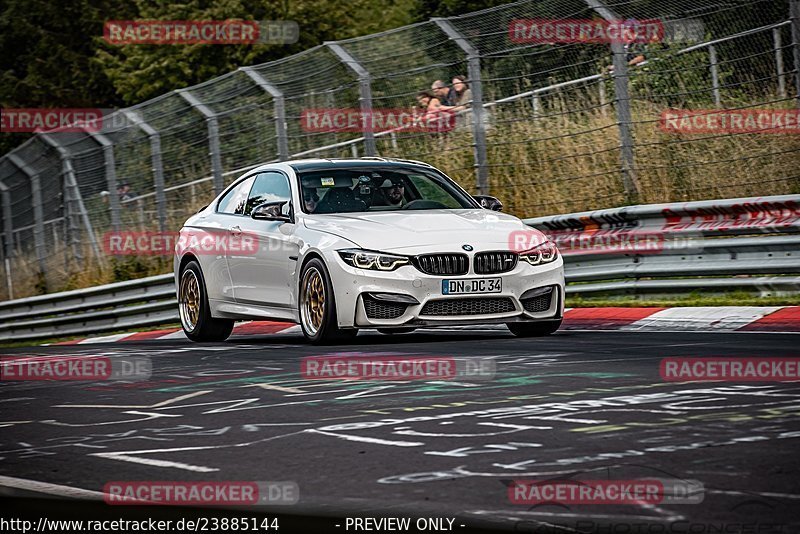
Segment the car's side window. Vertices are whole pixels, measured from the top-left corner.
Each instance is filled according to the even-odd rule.
[[[242,181],[239,185],[234,187],[221,198],[217,206],[217,212],[220,213],[241,215],[244,214],[248,194],[255,179],[256,178],[252,176]]]
[[[457,209],[462,207],[456,198],[430,179],[417,175],[409,175],[409,178],[421,195],[421,198],[438,202],[451,209]]]
[[[289,201],[291,198],[290,187],[288,179],[285,175],[279,172],[271,171],[260,173],[256,176],[255,181],[251,190],[244,209],[244,214],[249,216],[252,212],[254,208],[263,203],[277,201]]]

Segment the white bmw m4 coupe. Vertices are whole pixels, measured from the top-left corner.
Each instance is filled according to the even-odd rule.
[[[420,327],[505,323],[516,336],[544,336],[559,329],[564,309],[564,263],[554,244],[516,217],[498,212],[502,205],[492,196],[473,197],[440,171],[424,163],[400,159],[366,158],[299,160],[263,165],[241,176],[207,206],[186,220],[177,242],[174,266],[181,322],[187,337],[195,341],[222,341],[230,335],[236,320],[275,320],[299,323],[306,338],[313,343],[343,342],[354,337],[360,328],[375,328],[384,333],[407,332]]]

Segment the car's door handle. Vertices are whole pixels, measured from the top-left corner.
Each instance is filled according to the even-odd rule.
[[[237,225],[230,228],[229,230],[233,236],[238,236],[242,234],[241,228]]]

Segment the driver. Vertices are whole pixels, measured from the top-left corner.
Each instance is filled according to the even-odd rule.
[[[386,179],[381,186],[382,192],[387,205],[397,208],[401,207],[405,204],[404,185],[401,178],[393,178],[389,179]]]

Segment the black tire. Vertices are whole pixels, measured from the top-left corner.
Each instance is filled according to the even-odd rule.
[[[178,292],[179,310],[182,328],[189,339],[196,342],[220,342],[226,340],[232,332],[234,324],[234,320],[212,318],[204,280],[200,266],[196,261],[192,260],[183,269],[180,274],[178,286]],[[199,307],[195,316],[192,310],[194,305]],[[193,290],[192,283],[197,283]]]
[[[529,322],[525,322],[507,323],[506,325],[513,334],[518,337],[540,337],[549,335],[557,331],[560,327],[562,323],[561,319],[556,320]]]
[[[313,344],[326,344],[341,343],[353,340],[357,336],[358,329],[340,329],[338,325],[334,292],[328,271],[324,263],[319,258],[313,258],[304,265],[300,278],[300,282],[298,290],[298,310],[301,328],[305,337]]]
[[[399,328],[377,328],[377,331],[383,334],[389,335],[394,334],[410,333],[416,330],[416,327],[401,327]]]

